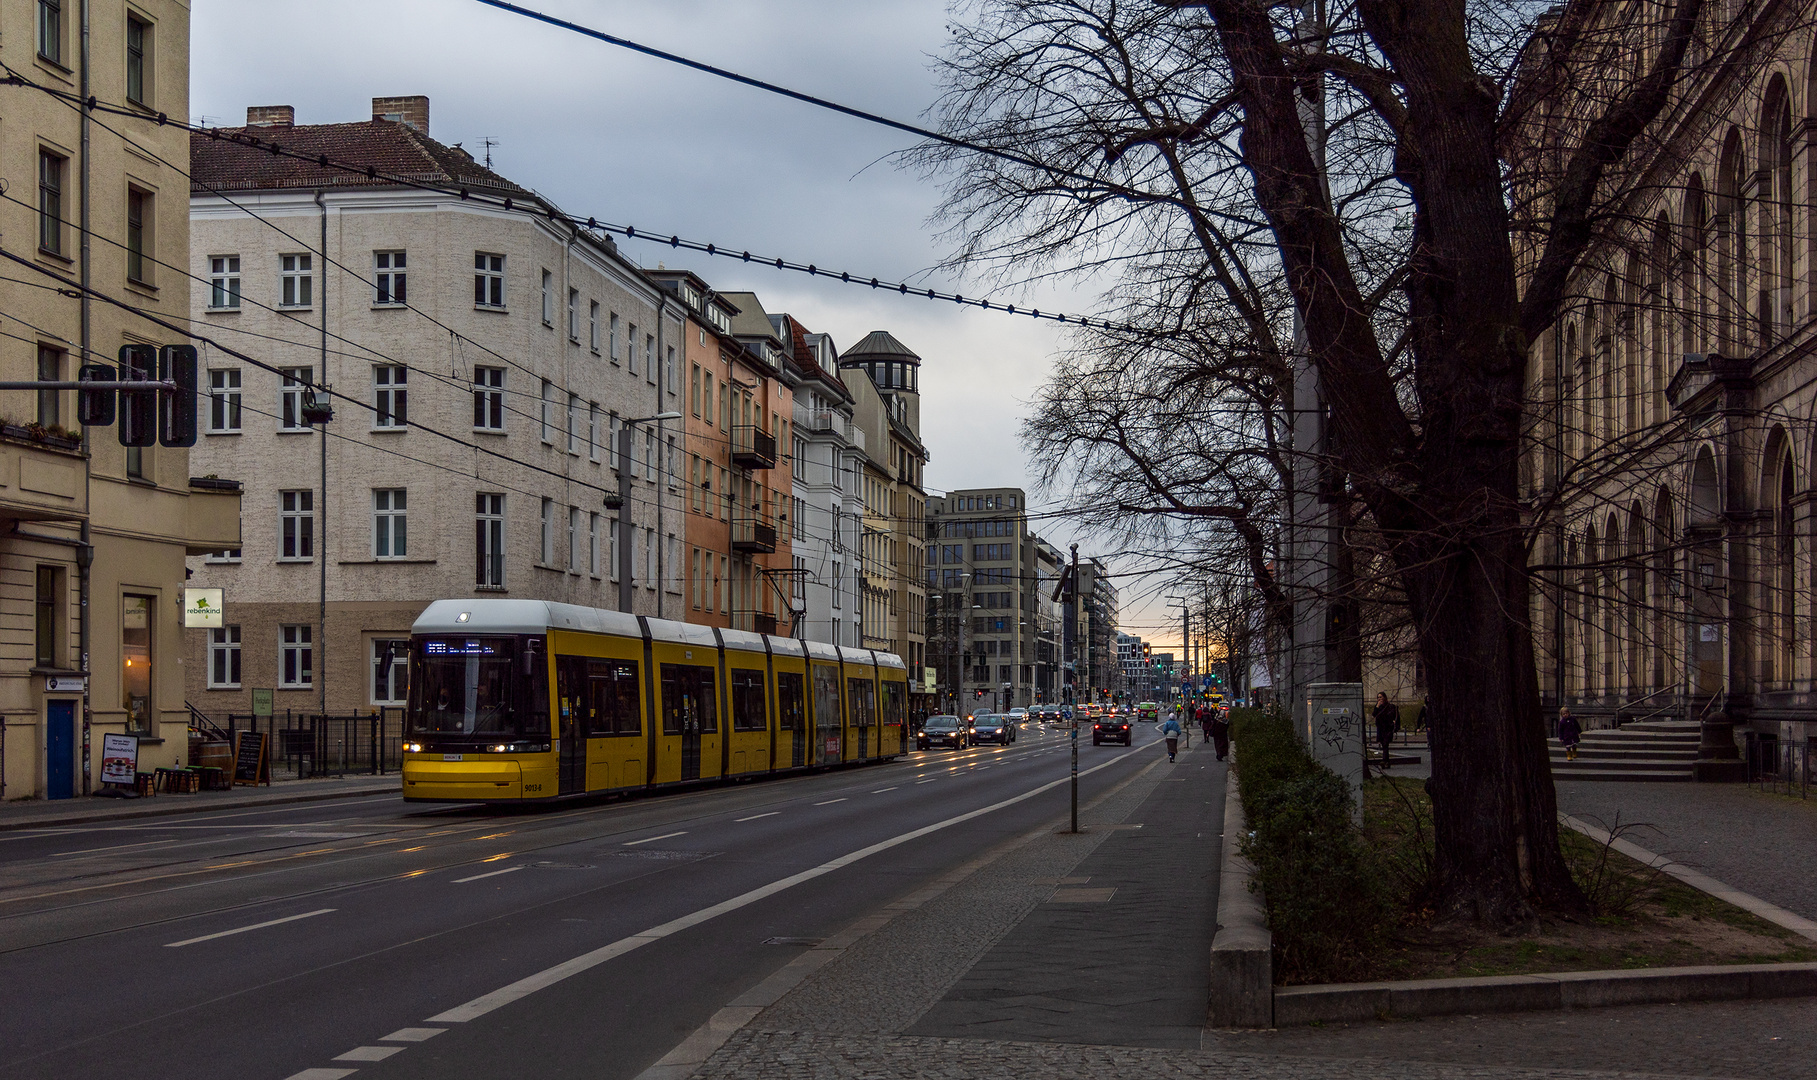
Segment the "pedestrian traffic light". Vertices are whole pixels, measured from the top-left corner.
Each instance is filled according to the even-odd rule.
[[[128,447],[148,447],[156,444],[158,435],[156,419],[157,393],[155,389],[137,389],[122,387],[119,392],[119,422],[117,430],[119,444]],[[156,347],[148,344],[128,344],[121,347],[119,353],[119,369],[120,381],[127,384],[154,380],[157,374],[158,354]]]
[[[77,409],[78,422],[85,425],[100,426],[111,426],[115,421],[116,412],[114,383],[117,379],[117,373],[113,367],[103,364],[84,364],[79,367],[77,376],[78,382],[104,384],[94,389],[83,389],[78,392]]]
[[[158,443],[166,447],[193,447],[197,438],[197,351],[193,345],[164,345],[158,353],[158,373],[161,380],[175,383],[175,388],[161,388],[158,392]]]

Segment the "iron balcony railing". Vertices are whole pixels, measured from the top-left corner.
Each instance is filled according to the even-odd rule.
[[[777,547],[777,531],[774,525],[767,517],[755,512],[746,511],[732,521],[731,542],[734,552],[749,554],[773,554]]]
[[[753,424],[741,424],[734,427],[731,448],[731,456],[734,464],[746,469],[772,469],[778,463],[775,437]]]

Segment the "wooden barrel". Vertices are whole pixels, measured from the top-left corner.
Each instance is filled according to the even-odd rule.
[[[213,767],[231,771],[233,764],[233,748],[230,743],[222,741],[207,741],[192,749],[190,765],[198,767]]]

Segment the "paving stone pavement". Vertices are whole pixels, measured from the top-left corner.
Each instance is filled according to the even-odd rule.
[[[1578,781],[1557,784],[1560,810],[1608,828],[1615,820],[1643,825],[1625,837],[1646,849],[1700,871],[1724,883],[1809,918],[1817,918],[1817,803],[1768,793],[1738,784],[1625,782],[1603,783]],[[1810,1075],[1817,1075],[1817,1059],[1814,1055]]]

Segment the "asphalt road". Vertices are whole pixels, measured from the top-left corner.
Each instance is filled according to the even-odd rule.
[[[1067,806],[1068,738],[1031,724],[1014,746],[917,753],[895,763],[643,798],[535,811],[409,805],[392,796],[16,832],[0,836],[0,957],[9,1005],[0,1015],[0,1077],[173,1076],[243,1080],[422,1077],[636,1077],[727,1003],[824,937],[1006,840],[1064,818]],[[1159,751],[1144,730],[1133,748],[1080,746],[1082,802],[1112,787]]]

